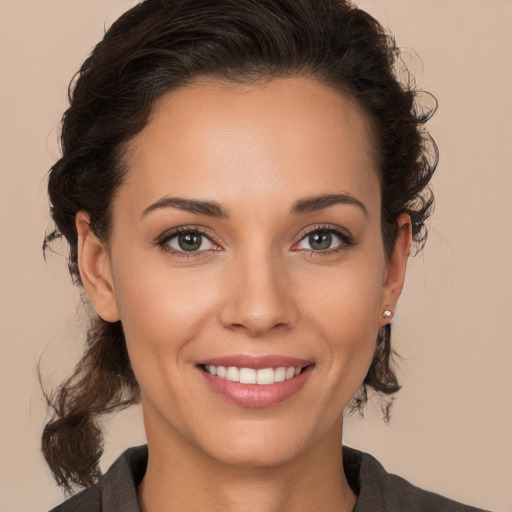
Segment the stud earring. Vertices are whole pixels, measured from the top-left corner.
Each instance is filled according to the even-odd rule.
[[[392,319],[393,315],[392,311],[385,309],[382,314],[382,317],[387,320],[388,320]]]

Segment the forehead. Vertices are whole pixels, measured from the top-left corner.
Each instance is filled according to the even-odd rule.
[[[296,197],[320,193],[347,192],[371,202],[380,213],[380,189],[368,119],[354,101],[329,87],[309,78],[281,78],[258,84],[242,85],[202,81],[166,94],[156,104],[147,126],[130,142],[126,157],[128,169],[123,194],[130,203],[144,208],[144,204],[165,195],[213,199],[227,203],[241,196],[270,206],[275,200],[293,202]]]

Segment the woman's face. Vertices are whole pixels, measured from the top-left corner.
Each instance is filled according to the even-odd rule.
[[[160,100],[147,127],[132,141],[126,155],[128,171],[113,204],[113,231],[107,252],[102,250],[79,217],[82,276],[98,313],[107,320],[121,319],[132,366],[142,390],[145,421],[149,443],[171,446],[239,466],[266,466],[282,463],[318,446],[324,439],[339,439],[343,410],[361,384],[369,368],[384,307],[393,308],[400,292],[408,247],[407,235],[399,235],[398,247],[388,261],[384,256],[380,225],[381,194],[367,120],[355,104],[341,94],[308,78],[286,78],[249,86],[204,82],[172,92]]]

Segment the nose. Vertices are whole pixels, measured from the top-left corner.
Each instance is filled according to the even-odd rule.
[[[224,296],[220,312],[220,320],[224,327],[242,332],[252,337],[260,337],[274,331],[287,329],[294,325],[298,317],[298,312],[294,298],[292,283],[286,268],[277,258],[273,257],[270,250],[264,257],[259,250],[260,255],[256,253],[241,255],[237,257],[230,268],[225,270],[229,276],[225,279]]]

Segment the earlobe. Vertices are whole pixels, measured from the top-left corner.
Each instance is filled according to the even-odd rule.
[[[89,215],[83,211],[79,211],[76,216],[76,225],[78,236],[78,266],[82,282],[97,314],[104,320],[110,322],[114,322],[120,319],[115,297],[111,265],[109,255],[104,244],[99,240],[92,230],[90,222]]]
[[[379,326],[386,325],[392,320],[396,307],[399,298],[403,288],[407,263],[410,252],[412,237],[412,229],[410,217],[406,214],[401,214],[397,220],[398,226],[398,234],[392,251],[387,262],[385,279],[383,285],[381,303],[381,314],[379,318]]]

